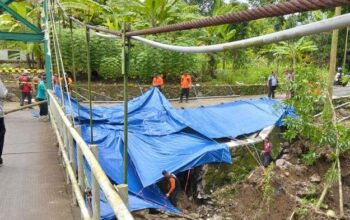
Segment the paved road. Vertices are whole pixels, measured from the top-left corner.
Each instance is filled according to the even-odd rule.
[[[345,87],[340,87],[338,86],[334,87],[334,92],[333,97],[335,98],[345,96],[350,96],[350,85],[349,85]]]
[[[5,139],[4,153],[3,157],[4,161],[4,166],[0,168],[0,220],[73,220],[77,210],[71,204],[70,196],[68,192],[62,167],[58,158],[58,150],[55,144],[55,139],[48,122],[44,122],[33,118],[30,110],[9,114],[5,120],[7,131]],[[12,103],[10,107],[14,107]]]
[[[221,103],[231,102],[237,100],[254,99],[256,98],[267,97],[267,95],[255,95],[253,96],[243,96],[224,98],[220,98],[204,99],[190,100],[189,103],[180,103],[177,101],[173,101],[172,104],[177,108],[183,107],[185,108],[202,106],[213,105]],[[336,86],[335,88],[334,86],[334,91],[333,98],[337,98],[346,96],[350,96],[350,86],[342,87],[340,87]],[[276,97],[277,99],[281,99],[285,98],[285,94],[277,94]]]

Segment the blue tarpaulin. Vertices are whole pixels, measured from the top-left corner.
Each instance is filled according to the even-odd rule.
[[[184,109],[177,112],[186,120],[188,126],[206,136],[210,138],[214,138],[231,137],[235,138],[241,135],[253,133],[262,130],[262,129],[272,125],[280,125],[283,118],[287,115],[290,110],[281,102],[275,99],[261,98],[262,99],[242,100],[218,105],[201,107]]]
[[[129,101],[129,121],[128,168],[129,204],[130,210],[138,210],[148,208],[162,209],[169,212],[179,212],[165,197],[156,184],[162,177],[161,173],[163,169],[175,173],[181,172],[205,164],[217,162],[231,163],[231,156],[227,146],[216,142],[211,138],[234,137],[251,133],[262,129],[268,126],[280,123],[282,118],[288,113],[287,108],[279,101],[268,99],[261,99],[245,101],[241,101],[206,107],[184,109],[174,109],[158,89],[154,88],[138,98]],[[99,148],[99,160],[102,167],[113,183],[118,184],[123,183],[123,105],[114,105],[112,106],[98,106],[93,108],[93,124],[94,142]],[[76,121],[80,119],[82,126],[82,135],[85,141],[90,144],[89,108],[81,105],[78,116],[78,103],[72,98],[70,102],[65,95],[66,112],[75,116]],[[101,192],[101,219],[109,219],[114,216],[112,211]],[[87,175],[90,176],[89,166],[86,164]],[[60,100],[59,91],[56,90],[56,94]]]

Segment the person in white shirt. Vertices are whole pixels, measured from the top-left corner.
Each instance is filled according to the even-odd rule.
[[[3,164],[2,153],[4,144],[5,132],[6,132],[4,120],[4,107],[3,102],[6,97],[8,93],[8,91],[7,89],[1,80],[0,78],[0,168]]]
[[[340,85],[342,84],[341,80],[342,82],[342,74],[343,76],[342,72],[342,68],[340,67],[338,67],[337,72],[335,76],[334,83],[336,85]]]
[[[268,96],[269,98],[273,98],[274,100],[275,96],[275,91],[278,86],[278,81],[277,76],[275,72],[272,72],[270,76],[268,78],[267,82],[268,92]]]

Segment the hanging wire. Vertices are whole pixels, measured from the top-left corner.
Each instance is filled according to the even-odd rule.
[[[68,102],[70,109],[70,113],[73,114],[73,109],[70,95],[68,86],[66,72],[65,72],[63,60],[60,48],[59,40],[58,39],[57,32],[55,24],[55,19],[52,10],[51,11],[52,22],[53,32],[53,39],[55,43],[56,41],[56,50],[58,54],[59,62],[60,60],[61,69],[67,93],[66,93],[68,98]],[[59,81],[61,85],[61,93],[63,98],[62,100],[64,101],[61,78]],[[72,122],[74,126],[75,124],[74,119]],[[65,108],[65,105],[64,106]]]
[[[72,63],[72,67],[73,81],[74,79],[73,86],[74,90],[77,90],[78,85],[76,76],[75,67],[75,61],[74,44],[74,39],[73,28],[72,21],[73,20],[69,19],[70,28],[71,44],[71,49]],[[77,97],[77,95],[75,98],[77,102],[78,114],[78,120],[79,124],[81,123],[80,114],[80,103]]]
[[[93,136],[93,127],[92,110],[92,100],[91,83],[91,75],[90,58],[90,30],[87,26],[86,29],[86,38],[87,56],[87,63],[88,81],[89,99],[89,105],[90,123],[90,134],[91,136],[90,141],[92,145],[94,143]]]
[[[61,77],[59,61],[58,60],[57,47],[54,35],[54,27],[53,22],[52,8],[50,7],[49,11],[49,15],[51,23],[52,32],[54,48],[55,58],[56,62],[56,66],[58,77],[58,82],[61,92],[61,102],[62,106],[65,106],[63,92],[62,94],[63,89],[61,80],[60,79]],[[54,86],[56,83],[57,82],[54,82]],[[54,11],[54,8],[53,9]]]

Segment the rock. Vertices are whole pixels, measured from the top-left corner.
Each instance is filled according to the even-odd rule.
[[[284,154],[287,154],[291,151],[287,148],[284,148],[283,151]]]
[[[337,217],[335,212],[332,210],[327,210],[326,214],[327,214],[328,217],[335,218]]]
[[[283,168],[284,164],[286,161],[283,159],[280,159],[276,160],[276,166],[282,168]]]
[[[305,174],[307,170],[307,167],[304,165],[297,165],[294,167],[296,174],[296,175],[300,176]]]
[[[291,158],[292,157],[288,154],[283,154],[281,158],[282,159],[286,160],[290,160]]]
[[[313,174],[310,178],[310,182],[314,183],[318,183],[317,184],[321,182],[321,177],[317,174]]]
[[[284,147],[286,148],[290,146],[290,143],[288,142],[284,142],[283,144],[283,148]],[[283,149],[286,150],[288,149]]]
[[[345,117],[349,115],[348,111],[347,111],[343,109],[339,109],[338,112],[341,116]]]
[[[226,178],[232,178],[230,177],[234,176],[234,172],[229,172],[226,176],[228,177]]]
[[[285,172],[284,174],[287,178],[288,176],[289,178],[290,174],[289,172]]]
[[[282,169],[288,169],[288,168],[293,166],[292,164],[284,159],[279,159],[277,160],[276,161],[276,166]]]

